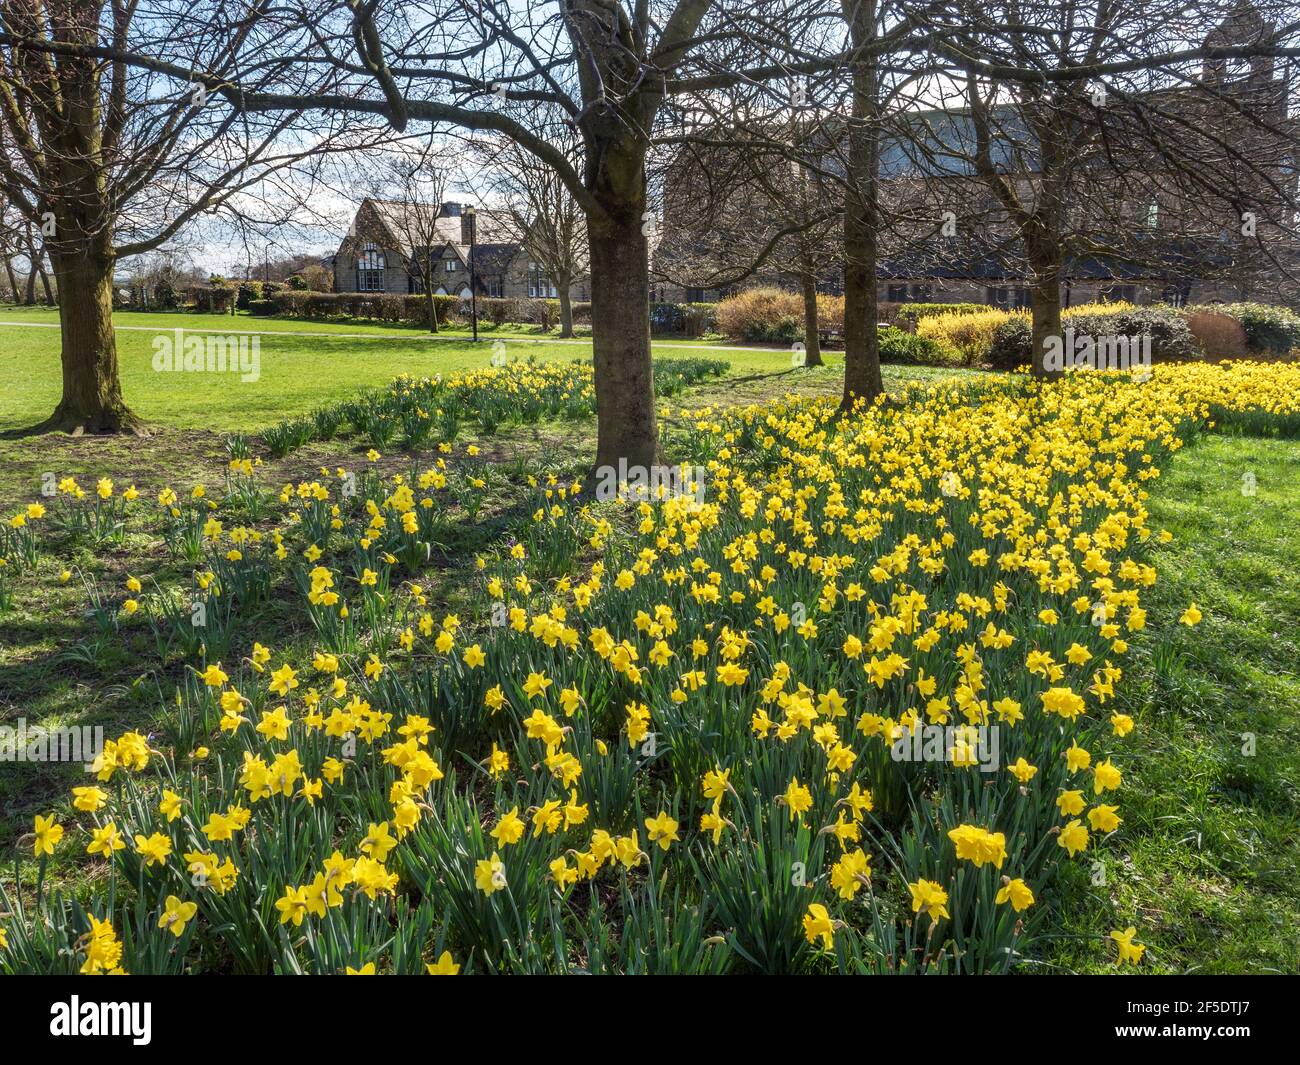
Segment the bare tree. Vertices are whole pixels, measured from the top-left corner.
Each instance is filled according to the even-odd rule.
[[[787,75],[766,45],[777,23],[797,37],[797,24],[822,17],[827,0],[799,0],[770,6],[732,0],[551,0],[522,9],[499,0],[422,0],[390,5],[332,0],[309,9],[254,8],[260,48],[254,59],[250,43],[230,42],[245,64],[204,63],[197,54],[177,63],[173,42],[42,42],[41,49],[60,55],[105,57],[184,82],[199,81],[246,115],[316,111],[382,115],[398,133],[417,120],[503,134],[553,168],[584,213],[589,246],[598,422],[597,465],[652,465],[659,457],[649,333],[648,237],[655,223],[647,199],[646,158],[661,129],[662,105],[672,96]],[[583,148],[577,164],[558,145],[560,132],[547,123],[560,114],[565,138],[577,134]],[[212,4],[199,3],[187,11],[193,28],[214,24]],[[273,57],[279,60],[274,86],[267,72]]]
[[[963,121],[944,149],[992,193],[999,218],[982,222],[990,233],[1003,225],[1010,240],[992,241],[1024,258],[1032,300],[1033,368],[1043,374],[1047,343],[1061,332],[1062,289],[1070,262],[1087,258],[1152,274],[1207,272],[1222,260],[1241,263],[1243,220],[1260,212],[1270,221],[1251,236],[1286,228],[1295,236],[1295,127],[1267,53],[1279,49],[1279,27],[1260,16],[1252,3],[1175,0],[1019,0],[963,5],[948,16],[944,35],[966,59],[952,69]],[[1208,75],[1229,62],[1214,55],[1215,47],[1243,63],[1242,77],[1234,81]],[[1203,41],[1204,69],[1178,50]],[[1247,33],[1222,37],[1224,23],[1240,22]],[[1021,68],[1010,78],[998,70],[1008,57]],[[1038,70],[1039,78],[1025,77],[1024,68]],[[1107,72],[1084,79],[1082,71]]]
[[[656,224],[648,202],[647,157],[654,144],[682,138],[681,131],[663,128],[669,99],[713,96],[802,76],[852,76],[845,225],[846,403],[878,395],[881,388],[875,324],[881,93],[890,88],[888,56],[925,51],[953,69],[1020,85],[1080,83],[1136,70],[1161,69],[1194,59],[1298,53],[1293,43],[1255,42],[1242,48],[1180,45],[1152,53],[1134,41],[1135,54],[1049,67],[1009,50],[990,62],[969,33],[961,37],[941,0],[886,10],[875,0],[779,0],[552,0],[522,9],[499,0],[410,0],[385,6],[353,0],[328,0],[307,10],[256,7],[249,16],[260,32],[256,60],[246,33],[214,63],[209,50],[176,62],[174,42],[39,41],[42,54],[105,58],[187,83],[198,81],[246,115],[318,112],[380,115],[399,133],[418,121],[503,134],[553,169],[585,213],[590,258],[598,424],[597,465],[651,465],[659,458],[649,334],[648,238]],[[562,150],[548,116],[555,115],[582,140],[582,157],[577,165]],[[218,24],[211,3],[187,11],[196,32]],[[831,17],[844,20],[840,38],[819,32]],[[231,53],[248,62],[224,63]]]
[[[36,429],[83,431],[141,430],[122,394],[111,314],[114,265],[118,259],[160,247],[200,214],[218,211],[278,169],[320,157],[329,147],[329,128],[322,122],[308,140],[282,140],[298,116],[292,110],[267,119],[235,110],[188,75],[178,80],[106,55],[133,49],[167,51],[178,71],[202,69],[211,81],[243,76],[264,85],[260,72],[247,73],[244,56],[265,44],[262,3],[245,9],[218,2],[199,13],[190,4],[163,2],[142,11],[137,0],[0,0],[0,125],[11,151],[0,158],[0,191],[40,233],[57,281],[62,332],[62,398],[52,415]]]
[[[577,200],[554,169],[509,139],[501,136],[489,139],[479,138],[473,142],[473,154],[483,165],[481,185],[500,205],[496,218],[502,230],[537,264],[556,287],[560,308],[561,338],[573,337],[572,288],[587,273],[589,261],[584,213]],[[556,144],[572,162],[580,156],[580,146],[575,137]]]
[[[376,178],[380,189],[391,190],[388,200],[393,209],[385,211],[385,217],[395,231],[393,235],[402,243],[408,268],[418,279],[425,297],[430,333],[437,333],[436,295],[436,266],[433,252],[444,240],[439,224],[450,181],[450,169],[444,161],[442,149],[430,140],[414,146],[404,139],[380,156]]]

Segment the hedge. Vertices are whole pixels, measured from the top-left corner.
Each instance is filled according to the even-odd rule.
[[[939,314],[952,315],[966,315],[977,314],[997,309],[988,305],[967,302],[957,303],[917,302],[919,303],[894,304],[893,322],[905,327],[909,326],[914,328],[921,318]]]
[[[1103,311],[1069,314],[1063,317],[1063,328],[1071,328],[1076,336],[1150,336],[1152,361],[1193,360],[1203,357],[1201,346],[1189,327],[1187,319],[1181,310],[1165,306],[1129,307],[1109,312]],[[1010,370],[1030,363],[1032,356],[1032,333],[1029,315],[1014,315],[995,329],[986,359],[996,369]]]
[[[302,290],[285,289],[275,293],[272,298],[280,315],[294,318],[321,319],[334,317],[428,325],[428,299],[422,294],[362,293],[321,293]],[[560,305],[558,299],[506,298],[480,297],[476,303],[480,322],[500,326],[510,322],[529,323],[548,331],[556,327],[560,319]],[[444,295],[433,298],[439,325],[468,323],[472,314],[470,301],[457,296]],[[576,301],[571,304],[574,325],[588,324],[590,320],[590,302]]]
[[[890,363],[937,366],[955,365],[961,360],[955,351],[931,339],[914,334],[896,326],[883,325],[878,327],[879,355],[881,363]]]

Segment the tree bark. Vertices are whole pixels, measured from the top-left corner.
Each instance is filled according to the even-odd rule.
[[[591,266],[591,294],[598,435],[596,471],[605,466],[616,470],[621,459],[630,467],[650,468],[658,463],[660,455],[654,399],[653,369],[649,325],[649,287],[647,241],[641,230],[645,199],[643,185],[641,193],[621,203],[606,203],[605,217],[588,218],[588,232]]]
[[[121,392],[112,318],[112,282],[114,262],[111,252],[95,247],[86,256],[65,252],[52,256],[60,297],[59,303],[62,340],[61,352],[63,391],[60,403],[41,428],[66,430],[75,433],[142,432],[142,424],[125,403]]]
[[[567,276],[557,280],[557,286],[560,314],[560,339],[573,338],[573,321],[570,286]]]
[[[811,367],[824,365],[820,350],[819,325],[819,314],[817,298],[816,276],[810,271],[804,271],[801,275],[801,284],[804,306],[805,366]]]
[[[43,287],[45,295],[46,305],[52,307],[56,305],[55,297],[52,291],[48,274],[42,267],[39,271],[39,277]]]
[[[34,266],[29,266],[29,271],[26,280],[23,302],[24,306],[33,306],[35,303],[35,290],[36,272]]]
[[[861,401],[870,402],[884,391],[879,358],[878,309],[876,290],[877,255],[879,119],[877,59],[869,53],[852,64],[852,114],[848,137],[848,170],[844,220],[845,374],[841,410],[850,410]],[[841,0],[854,48],[868,46],[877,36],[875,0]]]
[[[432,334],[437,334],[436,301],[432,284],[432,274],[424,279],[424,283],[429,321],[429,332]]]
[[[1031,313],[1031,369],[1035,376],[1051,379],[1061,376],[1063,369],[1048,369],[1045,360],[1048,341],[1053,338],[1063,340],[1062,321],[1061,279],[1064,271],[1063,254],[1060,245],[1047,240],[1042,241],[1028,240],[1026,244],[1026,255],[1030,269]]]
[[[4,260],[4,265],[9,287],[9,294],[12,301],[16,304],[19,298],[18,289],[18,282],[13,267],[12,260],[7,257]]]

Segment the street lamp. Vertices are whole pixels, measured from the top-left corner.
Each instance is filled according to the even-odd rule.
[[[469,257],[472,325],[472,340],[476,343],[478,339],[477,304],[477,298],[475,250],[476,242],[476,211],[472,205],[467,205],[463,211],[469,223],[470,253]]]

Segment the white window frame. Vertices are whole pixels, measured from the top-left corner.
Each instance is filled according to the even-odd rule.
[[[372,242],[364,245],[356,260],[357,290],[361,292],[384,292],[386,288],[386,258],[382,250]]]
[[[530,262],[528,268],[528,284],[529,298],[548,298],[553,299],[558,298],[558,289],[545,274],[540,264]]]

